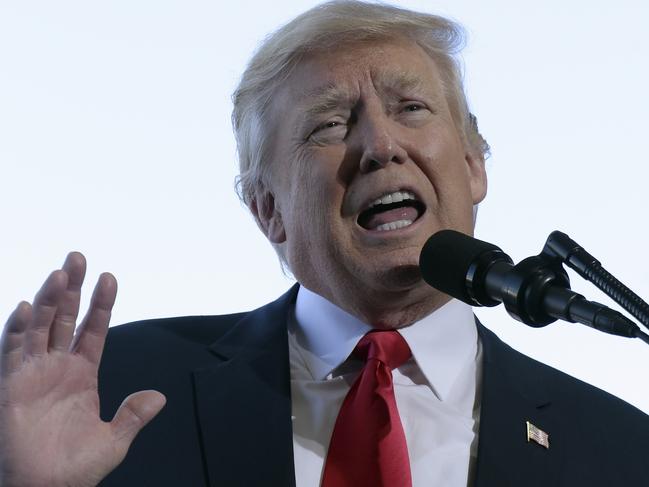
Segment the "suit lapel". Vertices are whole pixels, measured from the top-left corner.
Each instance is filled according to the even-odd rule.
[[[278,300],[248,314],[221,339],[210,347],[217,362],[215,366],[194,371],[195,398],[205,466],[210,486],[295,485],[292,443],[290,372],[288,355],[287,314],[297,292],[297,284]]]
[[[543,381],[536,364],[513,350],[502,342],[491,332],[478,323],[484,354],[482,392],[478,453],[475,487],[489,487],[546,486],[557,485],[557,479],[566,447],[562,431],[561,418],[557,418],[553,413],[547,385]],[[549,434],[549,450],[534,442],[527,442],[526,420]]]

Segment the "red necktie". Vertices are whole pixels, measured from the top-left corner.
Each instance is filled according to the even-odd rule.
[[[323,474],[322,487],[411,487],[412,483],[406,440],[397,408],[392,381],[392,369],[399,367],[411,357],[411,351],[399,332],[374,330],[368,333],[360,340],[353,353],[367,362],[346,396],[338,415],[332,435]]]

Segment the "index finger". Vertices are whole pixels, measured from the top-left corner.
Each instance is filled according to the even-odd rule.
[[[114,276],[109,273],[101,274],[95,287],[91,300],[89,309],[81,324],[78,328],[74,340],[71,351],[79,354],[98,366],[100,361],[111,315],[112,308],[116,299],[117,287],[117,282]]]

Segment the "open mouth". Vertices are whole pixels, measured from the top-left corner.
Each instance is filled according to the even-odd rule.
[[[359,225],[365,229],[373,231],[386,231],[395,230],[407,227],[413,224],[425,211],[425,205],[419,201],[413,192],[404,190],[394,192],[385,194],[372,202],[368,208],[361,212],[357,220]]]

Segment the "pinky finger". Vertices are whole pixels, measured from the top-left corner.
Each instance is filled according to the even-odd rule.
[[[10,316],[4,328],[0,342],[0,377],[3,377],[18,369],[22,363],[23,359],[23,347],[24,333],[32,317],[32,307],[28,302],[22,301]]]

